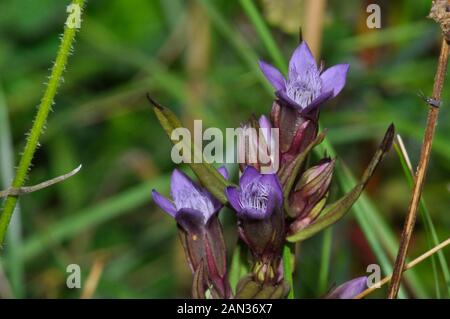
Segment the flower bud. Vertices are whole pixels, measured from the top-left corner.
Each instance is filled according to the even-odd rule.
[[[368,288],[367,283],[367,276],[362,276],[346,282],[334,289],[329,293],[325,297],[325,299],[352,299],[362,292]]]
[[[288,213],[290,217],[295,218],[294,222],[289,226],[289,232],[294,233],[311,223],[317,218],[325,204],[334,168],[335,161],[328,158],[326,158],[317,165],[306,170],[303,174],[292,192],[289,196],[289,206]]]

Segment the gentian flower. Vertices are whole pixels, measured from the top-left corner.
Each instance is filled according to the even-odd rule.
[[[226,194],[230,204],[235,211],[238,217],[238,228],[240,237],[246,244],[252,253],[254,260],[252,271],[254,278],[257,282],[275,284],[279,283],[280,271],[281,251],[285,237],[284,215],[282,209],[282,203],[283,199],[282,190],[278,178],[276,174],[262,174],[251,166],[247,166],[239,182],[239,188],[229,186],[226,189]]]
[[[240,188],[230,186],[226,188],[226,194],[230,204],[236,212],[238,217],[245,219],[255,219],[259,220],[269,218],[274,212],[274,211],[281,208],[283,196],[281,186],[277,177],[276,174],[262,174],[252,166],[247,166],[239,182]]]
[[[339,94],[345,84],[349,65],[347,64],[338,64],[331,67],[323,72],[317,65],[315,60],[306,42],[303,41],[294,52],[290,60],[288,78],[284,78],[280,71],[273,66],[263,61],[259,62],[260,68],[268,80],[276,90],[275,94],[281,101],[303,113],[307,113],[315,109],[316,107]]]
[[[346,282],[331,291],[325,298],[328,299],[352,299],[368,288],[367,283],[367,276],[362,276]]]
[[[222,229],[217,214],[223,205],[205,189],[195,184],[192,180],[179,170],[175,169],[171,178],[171,194],[173,201],[159,194],[156,190],[151,191],[156,204],[176,220],[179,227],[180,238],[189,264],[194,275],[192,291],[193,296],[197,298],[204,298],[208,290],[214,298],[228,298],[231,293],[230,285],[227,279],[226,250]],[[228,171],[222,167],[217,170],[224,178],[228,180]]]
[[[171,194],[173,201],[161,195],[155,190],[152,191],[152,195],[155,202],[159,207],[175,219],[180,226],[187,232],[196,232],[207,224],[211,217],[217,213],[222,208],[222,204],[216,199],[205,189],[194,183],[191,179],[178,169],[174,169],[171,178]],[[225,167],[222,167],[217,170],[226,179],[228,179],[228,173]]]

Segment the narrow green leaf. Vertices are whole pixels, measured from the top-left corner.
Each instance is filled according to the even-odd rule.
[[[359,197],[370,178],[373,174],[376,168],[386,153],[391,147],[395,131],[394,126],[391,124],[388,129],[380,146],[363,174],[361,182],[354,187],[349,193],[336,202],[325,207],[320,217],[313,223],[287,238],[288,242],[295,242],[307,239],[314,235],[318,232],[333,224],[343,217],[348,211]]]
[[[245,12],[250,19],[263,42],[267,49],[269,53],[275,61],[275,65],[281,70],[285,71],[285,65],[284,58],[281,52],[276,43],[272,37],[268,28],[264,20],[259,13],[258,10],[252,0],[240,0],[240,3]]]
[[[440,243],[435,227],[423,196],[422,195],[420,202],[419,210],[420,212],[427,236],[428,245],[430,249],[436,246]],[[439,277],[437,273],[436,264],[436,258],[438,259],[442,272],[445,282],[447,288],[448,296],[450,296],[450,274],[447,262],[443,252],[439,250],[436,255],[433,255],[431,259],[432,261],[433,271],[435,279],[436,293],[439,298],[440,293],[439,286]],[[402,166],[403,172],[407,180],[409,185],[412,189],[414,183],[412,174],[407,163],[405,156],[396,142],[394,146],[399,159]]]
[[[191,150],[191,158],[189,165],[203,186],[215,196],[221,203],[225,204],[227,203],[227,199],[225,195],[225,188],[233,184],[227,181],[223,177],[211,164],[207,163],[200,151],[196,149],[195,143],[190,140],[190,144],[185,147]],[[167,134],[170,140],[173,142],[172,135],[173,130],[182,127],[180,121],[172,111],[167,108],[160,105],[149,98],[154,105],[153,109],[161,125]],[[186,157],[186,154],[182,155]],[[183,140],[182,142],[187,142]],[[201,156],[201,158],[197,157]]]
[[[321,261],[319,273],[319,285],[318,289],[319,295],[324,293],[327,288],[329,274],[330,266],[331,249],[333,237],[333,228],[329,228],[324,231],[323,236],[322,248],[321,257]]]
[[[33,258],[46,251],[53,245],[55,245],[66,239],[71,238],[90,227],[94,227],[133,210],[141,205],[150,201],[152,189],[167,189],[169,177],[164,175],[147,182],[143,183],[85,209],[69,214],[65,217],[49,225],[46,230],[34,234],[26,239],[18,252],[25,261],[31,261]]]
[[[233,293],[236,293],[237,287],[237,285],[242,276],[243,271],[245,271],[246,266],[245,268],[244,262],[242,256],[242,252],[240,244],[238,243],[235,248],[232,256],[229,274],[228,278],[229,276],[230,285],[232,289]]]
[[[284,279],[288,282],[289,286],[289,288],[288,299],[294,299],[294,289],[292,271],[292,256],[291,251],[288,245],[283,246],[283,265]]]

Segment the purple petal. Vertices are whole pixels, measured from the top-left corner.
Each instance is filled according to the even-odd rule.
[[[266,218],[270,216],[272,212],[272,211],[267,210],[263,212],[263,211],[250,207],[246,207],[242,209],[241,212],[237,212],[237,214],[240,218],[247,219],[252,219],[261,220]]]
[[[175,217],[177,212],[175,207],[173,203],[168,199],[160,194],[155,190],[152,190],[152,197],[154,201],[162,210],[166,212],[173,217]]]
[[[269,197],[266,209],[264,213],[264,218],[268,217],[277,209],[281,208],[283,197],[282,188],[280,184],[279,180],[276,174],[264,174],[261,179],[261,183],[267,185],[271,190],[269,194]]]
[[[289,64],[289,79],[294,78],[299,74],[307,70],[312,68],[317,71],[317,65],[315,60],[306,42],[302,40],[302,42],[296,49],[291,57]]]
[[[302,107],[293,100],[287,95],[286,91],[282,90],[278,90],[280,91],[276,91],[275,94],[283,103],[293,108],[299,110],[297,111],[302,111]]]
[[[333,93],[332,97],[334,97],[339,94],[339,93],[343,88],[345,86],[347,74],[349,68],[349,64],[339,64],[331,67],[326,70],[321,74],[322,84],[322,92],[332,91]]]
[[[233,186],[229,186],[225,188],[225,193],[227,197],[229,202],[232,207],[236,212],[240,212],[242,209],[239,199],[240,191],[239,189]]]
[[[271,65],[261,60],[259,62],[260,69],[271,84],[276,90],[280,90],[285,89],[285,80],[283,76],[278,69]]]
[[[344,283],[333,290],[325,297],[328,299],[351,299],[358,295],[366,289],[367,289],[367,276],[362,276],[364,277],[359,277],[352,280]]]
[[[171,177],[171,193],[173,200],[174,198],[175,205],[176,205],[180,204],[177,202],[178,197],[177,194],[186,190],[198,191],[198,187],[189,177],[179,170],[178,169],[174,169],[174,170]]]
[[[202,188],[197,185],[187,176],[182,172],[177,169],[175,169],[172,174],[171,181],[171,194],[177,210],[186,209],[193,209],[202,212],[206,220],[220,209],[221,205],[218,202],[207,190]]]
[[[270,121],[266,116],[262,115],[259,119],[259,126],[265,139],[267,144],[270,145],[271,141],[271,130],[272,126]]]
[[[221,166],[221,167],[217,169],[219,173],[223,176],[225,180],[228,180],[229,178],[229,174],[227,168],[225,166]]]
[[[328,91],[322,93],[315,99],[304,109],[302,111],[303,114],[309,113],[332,97],[333,93],[332,91]]]
[[[206,190],[204,190],[204,192],[210,199],[213,204],[214,208],[214,213],[218,212],[223,206],[222,203],[213,196]],[[225,166],[222,166],[216,170],[227,180],[229,179],[229,175],[228,171]],[[212,214],[210,214],[210,216],[208,218],[212,216]]]
[[[268,129],[272,128],[272,125],[269,119],[264,115],[262,115],[259,119],[259,124],[260,128],[266,128]]]
[[[277,201],[281,204],[281,202],[283,198],[282,188],[278,178],[276,174],[264,174],[261,179],[261,183],[268,185],[272,190],[272,194]]]
[[[177,213],[176,220],[179,225],[187,232],[193,234],[202,232],[207,221],[205,218],[203,213],[199,211],[194,209],[190,209],[186,208],[187,209],[182,209]]]
[[[241,177],[240,178],[239,184],[242,190],[243,189],[249,184],[249,183],[258,178],[262,175],[260,173],[255,167],[251,166],[246,166],[246,167]]]

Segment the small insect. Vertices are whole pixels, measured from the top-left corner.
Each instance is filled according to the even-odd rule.
[[[430,97],[425,96],[423,93],[424,92],[419,92],[418,95],[421,98],[428,104],[433,107],[438,108],[441,106],[441,101]]]

